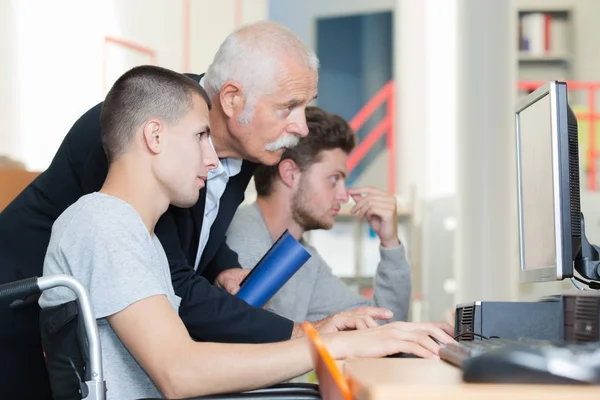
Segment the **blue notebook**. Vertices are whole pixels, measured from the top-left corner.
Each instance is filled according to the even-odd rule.
[[[241,283],[241,288],[236,295],[252,306],[263,307],[272,297],[294,274],[311,256],[302,245],[286,230],[278,239]]]

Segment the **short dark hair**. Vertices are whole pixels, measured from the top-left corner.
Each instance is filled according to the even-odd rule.
[[[169,124],[177,123],[193,106],[193,94],[200,95],[211,109],[211,104],[207,94],[198,82],[182,74],[157,66],[144,65],[133,68],[121,76],[114,84],[107,95],[103,104],[100,119],[102,144],[109,163],[128,149],[135,129],[149,119],[158,118]]]
[[[321,152],[327,150],[340,149],[349,155],[356,143],[355,133],[347,122],[339,115],[328,113],[322,109],[314,106],[308,106],[306,110],[306,119],[309,131],[308,135],[300,139],[298,145],[285,151],[280,160],[290,159],[294,161],[302,172],[321,160]],[[255,185],[258,196],[267,196],[271,194],[274,182],[278,177],[278,165],[268,166],[261,165],[256,170],[254,174]]]

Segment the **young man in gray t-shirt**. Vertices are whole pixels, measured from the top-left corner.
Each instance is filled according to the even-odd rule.
[[[159,297],[175,316],[179,311],[180,298],[174,294],[167,258],[159,240],[153,231],[155,223],[171,202],[178,202],[190,206],[197,200],[199,190],[204,184],[208,170],[215,167],[217,159],[208,139],[208,97],[194,81],[182,75],[158,67],[138,67],[128,72],[116,82],[104,102],[101,120],[103,145],[109,161],[109,174],[101,191],[85,195],[64,211],[54,223],[44,263],[44,275],[63,274],[73,275],[87,289],[97,322],[102,352],[102,361],[109,399],[130,399],[162,396],[160,390],[127,347],[126,337],[137,335],[132,329],[116,329],[111,319],[147,299]],[[42,308],[56,306],[75,299],[74,294],[67,288],[56,288],[44,292],[38,302]],[[172,160],[177,157],[185,160],[177,164]],[[142,318],[146,317],[138,312],[132,317]],[[158,178],[166,182],[161,188]],[[163,167],[169,164],[171,171]]]
[[[140,300],[159,295],[166,296],[174,311],[178,311],[180,300],[173,292],[167,258],[156,235],[150,234],[136,210],[128,203],[116,197],[102,193],[92,193],[81,198],[64,212],[54,223],[44,266],[44,275],[63,274],[72,275],[88,289],[98,326],[102,351],[102,357],[109,398],[113,398],[112,393],[119,393],[120,398],[134,399],[161,396],[149,376],[129,353],[109,323],[107,317],[119,312]],[[43,293],[40,299],[40,306],[44,308],[58,305],[74,299],[74,295],[68,288],[57,288]]]
[[[209,138],[209,99],[197,82],[177,73],[158,67],[142,66],[130,70],[117,80],[104,101],[101,117],[101,139],[109,164],[108,176],[100,192],[84,196],[64,212],[54,224],[44,266],[44,275],[63,273],[75,276],[90,293],[93,309],[98,319],[108,399],[124,399],[162,396],[181,398],[213,393],[244,391],[284,381],[307,372],[312,364],[307,340],[302,339],[266,344],[197,343],[192,340],[177,312],[180,300],[174,295],[165,254],[154,232],[155,223],[170,205],[187,208],[196,202],[209,170],[214,169],[218,161]],[[401,352],[410,352],[426,357],[432,357],[440,347],[429,336],[446,343],[452,339],[440,328],[432,324],[410,324],[392,323],[383,327],[323,335],[323,339],[336,359],[361,356],[374,357]],[[335,317],[321,328],[322,332],[377,325],[369,316],[347,317],[342,315]],[[42,308],[65,303],[73,299],[72,294],[58,288],[44,293],[39,301]],[[239,96],[244,91],[240,88],[228,92],[227,112],[235,119],[245,108]]]

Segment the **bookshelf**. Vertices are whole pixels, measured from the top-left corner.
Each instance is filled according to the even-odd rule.
[[[512,0],[514,16],[519,17],[516,22],[521,22],[521,17],[529,13],[547,13],[554,17],[562,23],[564,34],[562,35],[564,50],[553,50],[542,54],[534,55],[529,52],[520,52],[520,23],[515,23],[515,49],[518,53],[518,62],[517,79],[541,81],[551,80],[600,81],[600,53],[594,46],[596,39],[600,34],[600,1],[596,0]],[[587,95],[585,91],[573,90],[569,94],[569,100],[574,105],[583,106],[587,104]],[[596,98],[596,104],[600,105],[600,92]]]
[[[544,0],[537,1],[531,0],[521,0],[517,2],[518,28],[517,43],[518,57],[518,80],[562,80],[573,79],[573,62],[574,54],[572,53],[574,37],[573,18],[574,1]]]
[[[519,62],[522,63],[569,63],[571,58],[570,55],[564,52],[551,52],[544,54],[536,55],[538,54],[531,54],[524,51],[520,51],[518,57]]]

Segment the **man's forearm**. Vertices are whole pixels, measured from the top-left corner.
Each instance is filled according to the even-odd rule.
[[[305,336],[304,330],[303,330],[301,325],[298,323],[294,323],[294,327],[292,331],[292,335],[291,337],[292,339],[301,338]],[[311,322],[311,323],[315,329],[319,330],[321,328],[333,319],[334,315],[330,315],[320,320],[319,320]]]
[[[263,309],[250,306],[242,300],[212,285],[202,277],[195,275],[186,280],[185,285],[176,287],[176,294],[182,298],[179,310],[179,315],[183,320],[190,334],[195,340],[236,343],[266,343],[287,340],[292,336],[293,322],[283,317]]]
[[[300,324],[298,323],[294,323],[291,335],[291,339],[294,339],[299,338],[304,336],[304,333]]]
[[[234,345],[226,345],[218,343],[191,343],[170,366],[170,375],[176,377],[171,387],[167,388],[168,396],[180,398],[216,393],[245,391],[268,386],[291,379],[309,371],[312,367],[312,361],[306,339],[299,339],[275,344],[251,345],[238,344]],[[205,367],[210,362],[210,369]]]
[[[394,320],[405,321],[408,317],[408,312],[410,305],[410,299],[412,290],[410,269],[404,246],[402,245],[398,247],[390,249],[381,248],[380,254],[381,260],[378,266],[374,281],[374,292],[372,302],[373,305],[387,308],[393,311],[394,315]]]

